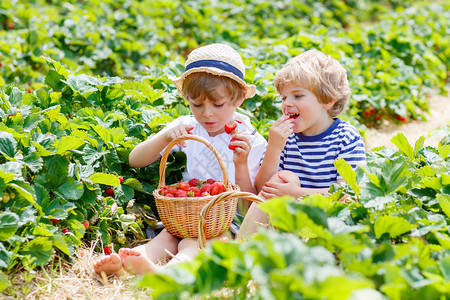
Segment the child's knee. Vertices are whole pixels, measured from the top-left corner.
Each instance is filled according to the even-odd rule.
[[[290,182],[300,185],[300,181],[297,175],[291,171],[285,170],[281,170],[279,171],[273,175],[269,181],[274,182],[280,182],[278,183],[286,182]]]

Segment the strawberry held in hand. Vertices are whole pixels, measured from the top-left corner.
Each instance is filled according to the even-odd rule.
[[[241,121],[235,120],[235,122],[231,125],[226,124],[224,125],[224,129],[227,134],[232,134],[235,130],[236,132],[236,129],[237,125],[242,123]]]
[[[235,132],[236,130],[237,125],[242,123],[241,121],[235,120],[234,124],[230,126],[227,124],[225,124],[224,129],[227,134],[231,134]],[[233,143],[231,142],[237,141],[240,139],[232,138],[228,147],[231,150],[235,150],[236,146],[230,144]]]

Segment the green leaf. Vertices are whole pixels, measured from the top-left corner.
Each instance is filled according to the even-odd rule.
[[[14,138],[12,134],[4,131],[0,131],[0,153],[1,153],[10,157],[11,159],[14,158],[16,152],[17,142]]]
[[[19,219],[18,215],[12,212],[2,212],[4,213],[0,213],[0,241],[6,241],[12,237],[15,234],[19,227],[19,223],[20,219]]]
[[[0,292],[1,292],[8,287],[11,283],[9,280],[8,275],[0,271]],[[0,268],[1,266],[1,257],[0,259]],[[5,266],[4,268],[6,268]]]
[[[75,150],[84,145],[85,143],[83,139],[71,136],[63,136],[56,144],[57,149],[56,153],[62,155],[63,155],[68,151]]]
[[[398,236],[407,232],[416,227],[403,218],[395,216],[382,216],[375,220],[374,228],[376,237],[379,238],[385,233],[388,233],[390,237],[394,238]]]
[[[24,131],[29,132],[35,128],[44,118],[43,116],[36,114],[31,114],[24,120],[24,124],[23,127]]]
[[[64,87],[65,85],[63,81],[65,78],[64,76],[53,70],[49,70],[45,78],[45,83],[49,86],[55,91],[61,91]]]
[[[23,161],[30,170],[35,173],[39,172],[42,169],[43,165],[43,159],[35,152],[31,152],[31,153],[24,157]]]
[[[147,192],[143,189],[143,185],[137,179],[133,178],[129,178],[123,182],[123,185],[126,185],[132,188],[137,191],[146,193]]]
[[[391,142],[397,146],[402,153],[406,155],[409,159],[413,160],[414,158],[414,150],[410,144],[409,145],[408,141],[402,132],[399,132],[398,134],[394,136],[391,140]]]
[[[61,80],[64,82],[73,89],[73,90],[82,94],[89,92],[94,92],[98,90],[98,89],[94,87],[89,84],[88,80],[83,76],[68,75],[66,80]]]
[[[450,152],[450,145],[442,145],[444,146],[439,146],[438,149],[439,155],[444,159],[445,159],[449,156]]]
[[[70,256],[71,255],[73,254],[73,250],[74,248],[72,243],[71,240],[63,235],[59,234],[55,234],[51,239],[53,242],[54,246],[61,250],[64,253]]]
[[[338,159],[338,160],[334,162],[334,164],[338,172],[348,184],[358,197],[360,193],[360,186],[358,185],[356,180],[357,176],[356,172],[352,169],[351,165],[347,163],[344,159]]]
[[[6,268],[10,265],[12,252],[7,250],[2,242],[0,242],[0,268]]]
[[[420,149],[421,151],[424,145],[425,138],[424,136],[420,136],[418,140],[416,142],[414,148],[414,153],[415,157],[418,157],[419,153]]]
[[[37,266],[41,266],[45,265],[52,259],[54,252],[52,242],[46,237],[38,237],[25,244],[24,245],[19,252],[24,255],[29,255],[33,259],[33,263]]]
[[[450,195],[444,194],[437,194],[436,197],[438,201],[441,208],[447,217],[448,218],[450,218]]]
[[[64,184],[63,184],[57,188],[54,192],[58,195],[64,199],[69,200],[75,200],[79,199],[82,195],[84,191],[84,187],[83,184],[70,177],[67,177]]]
[[[97,172],[88,177],[88,179],[95,183],[107,185],[112,186],[120,186],[120,182],[117,176],[111,174],[101,173]]]

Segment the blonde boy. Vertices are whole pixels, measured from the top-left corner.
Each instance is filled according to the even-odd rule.
[[[191,133],[204,137],[214,145],[225,162],[230,181],[237,184],[244,191],[255,192],[254,182],[267,142],[252,126],[248,117],[236,112],[236,108],[240,106],[246,98],[254,97],[256,86],[246,84],[244,80],[245,66],[239,54],[229,46],[221,44],[213,44],[196,49],[190,53],[185,65],[185,71],[182,76],[174,80],[175,85],[188,102],[193,114],[188,116],[181,116],[169,124],[160,132],[140,144],[130,153],[129,162],[132,167],[144,167],[159,159],[166,146],[174,139],[184,134]],[[168,265],[192,259],[198,252],[196,239],[179,239],[164,230],[147,244],[131,249],[121,248],[118,253],[106,256],[93,265],[96,273],[117,274],[122,273],[122,267],[131,273],[140,274],[159,270],[156,265],[159,261],[170,259]],[[185,151],[187,159],[186,171],[182,178],[187,181],[192,178],[222,180],[223,175],[217,159],[204,144],[189,140],[179,144],[173,151]],[[232,125],[237,120],[241,121],[236,132],[230,135],[224,132],[224,124]],[[233,150],[228,149],[229,143],[237,148]],[[175,254],[174,259],[168,253]]]
[[[336,117],[344,110],[351,93],[345,69],[335,59],[317,50],[309,50],[293,58],[275,75],[275,85],[282,101],[281,109],[284,115],[274,122],[269,131],[269,140],[263,161],[257,175],[255,184],[260,196],[267,199],[288,194],[297,198],[311,193],[326,193],[331,185],[342,181],[333,163],[340,158],[345,159],[354,169],[358,163],[365,161],[365,150],[363,140],[359,133],[353,126]],[[268,223],[268,217],[255,205],[251,205],[238,234],[238,238],[243,238],[256,231],[258,223]]]

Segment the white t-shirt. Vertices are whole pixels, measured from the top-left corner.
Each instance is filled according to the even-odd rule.
[[[188,180],[192,178],[196,178],[205,180],[209,178],[217,180],[223,180],[223,174],[217,159],[212,151],[202,143],[194,140],[186,140],[187,148],[174,146],[170,152],[182,151],[186,153],[187,161],[186,169],[183,173],[183,179]],[[235,183],[235,168],[233,160],[233,151],[228,148],[231,138],[231,134],[223,133],[213,137],[209,136],[207,132],[197,121],[194,116],[190,115],[181,116],[167,125],[162,131],[168,130],[182,124],[194,126],[192,133],[202,137],[209,141],[219,153],[225,164],[230,182]],[[248,157],[248,165],[252,181],[254,182],[262,157],[268,143],[261,134],[252,126],[248,117],[236,112],[235,118],[243,123],[238,125],[237,130],[246,133],[249,138],[252,147]]]

